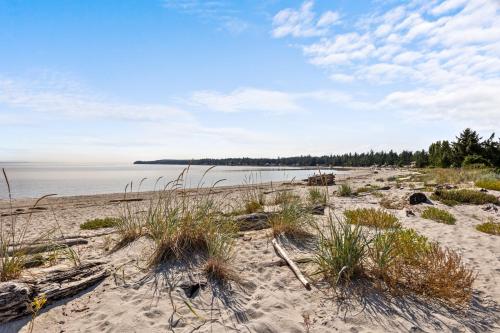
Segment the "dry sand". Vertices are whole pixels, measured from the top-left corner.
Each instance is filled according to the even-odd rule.
[[[114,253],[104,249],[115,235],[91,238],[89,244],[75,247],[82,260],[108,259],[112,274],[98,285],[70,299],[63,300],[44,308],[36,319],[34,332],[282,332],[475,332],[500,331],[500,237],[481,233],[473,228],[490,217],[500,222],[500,213],[482,210],[482,206],[462,205],[450,208],[436,202],[436,206],[452,212],[457,218],[456,225],[445,225],[421,218],[419,213],[425,205],[411,207],[417,216],[407,217],[404,209],[392,211],[404,225],[461,253],[466,263],[478,271],[473,300],[469,308],[462,310],[450,309],[431,301],[409,296],[393,297],[370,290],[357,294],[352,288],[344,291],[333,290],[316,276],[309,277],[313,283],[313,290],[306,290],[287,266],[281,266],[271,244],[268,230],[247,232],[237,240],[234,266],[242,282],[223,286],[209,283],[192,294],[177,286],[169,293],[169,284],[193,283],[189,279],[204,281],[201,276],[181,263],[167,265],[154,271],[142,269],[150,248],[148,240],[142,239]],[[120,214],[120,204],[109,201],[121,198],[121,194],[46,199],[41,205],[50,209],[33,213],[33,224],[28,236],[33,237],[58,224],[65,234],[91,234],[97,231],[80,231],[79,225],[89,219]],[[377,178],[406,174],[411,171],[387,169],[380,170],[360,169],[344,176],[354,188],[367,184],[386,185],[390,182],[376,182]],[[332,210],[339,216],[345,208],[366,207],[379,207],[380,198],[369,194],[357,197],[343,198],[331,195]],[[0,332],[28,332],[29,317],[0,325]],[[293,258],[311,257],[311,248],[306,244],[288,244],[286,248]],[[414,191],[405,184],[398,190],[392,181],[391,189],[383,193],[398,198],[405,198]],[[33,204],[33,200],[16,200],[13,208],[26,210]],[[294,191],[305,196],[308,187],[294,185]],[[298,265],[307,273],[311,273],[314,268],[308,263]],[[7,202],[0,200],[0,213],[8,212]],[[333,193],[338,186],[330,186],[328,192]],[[29,215],[18,215],[20,222]],[[220,191],[234,191],[234,188],[225,188]],[[499,196],[500,192],[489,191]],[[279,185],[284,188],[290,185]]]

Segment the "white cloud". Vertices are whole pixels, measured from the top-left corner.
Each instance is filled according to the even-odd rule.
[[[214,91],[199,91],[192,94],[190,101],[196,105],[217,111],[228,112],[262,111],[276,113],[297,112],[303,109],[297,104],[293,95],[281,91],[265,90],[253,88],[242,88],[226,94]]]
[[[87,117],[108,118],[139,121],[153,121],[175,119],[181,118],[186,119],[191,118],[188,113],[175,107],[166,105],[146,104],[129,104],[114,102],[97,95],[88,93],[74,88],[75,85],[65,81],[61,81],[55,85],[51,84],[41,84],[36,80],[29,81],[23,80],[14,80],[0,77],[0,103],[12,108],[20,108],[38,112],[55,113],[70,116],[83,118]]]
[[[315,2],[311,0],[306,0],[298,10],[290,8],[284,9],[276,14],[273,19],[273,28],[272,35],[276,38],[284,37],[289,35],[295,37],[309,37],[325,35],[329,31],[329,27],[339,22],[340,16],[338,12],[328,11],[324,13],[317,19],[315,13],[311,10]]]
[[[384,12],[368,13],[344,32],[330,35],[316,34],[321,37],[302,45],[303,53],[310,63],[328,70],[330,79],[339,82],[351,82],[368,85],[366,91],[371,92],[374,86],[385,85],[386,97],[376,106],[383,107],[389,106],[396,111],[415,110],[425,115],[450,120],[469,121],[473,123],[482,123],[481,116],[486,115],[490,119],[499,120],[500,108],[499,94],[500,66],[500,2],[496,0],[437,0],[433,1],[413,1],[391,8]],[[300,37],[300,33],[290,33],[290,35]]]

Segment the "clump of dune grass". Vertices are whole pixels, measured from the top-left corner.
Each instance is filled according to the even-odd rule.
[[[367,193],[371,193],[379,189],[380,187],[373,185],[367,185],[362,187],[361,187],[356,190],[356,194]]]
[[[211,224],[205,236],[205,240],[207,249],[207,258],[204,266],[204,270],[209,277],[222,281],[237,280],[237,275],[230,265],[231,262],[234,255],[234,246],[237,233],[237,227],[231,220],[225,219],[215,224]]]
[[[482,223],[476,226],[476,230],[493,235],[499,235],[500,237],[500,223],[496,222],[494,222],[491,218],[486,222]]]
[[[494,178],[483,178],[481,179],[480,179],[475,182],[475,186],[482,188],[491,190],[500,191],[500,179]]]
[[[310,187],[308,191],[308,202],[312,205],[321,204],[325,205],[326,204],[328,200],[328,196],[327,191],[319,187]]]
[[[353,195],[353,191],[349,184],[341,184],[338,190],[338,195],[342,197],[348,197]]]
[[[460,189],[458,190],[438,190],[434,192],[431,198],[435,200],[438,200],[447,205],[451,206],[459,204],[477,204],[475,205],[490,203],[496,204],[500,204],[500,203],[497,197],[493,195],[474,190],[466,189]]]
[[[392,214],[381,209],[367,208],[359,208],[352,210],[345,210],[344,215],[346,218],[346,223],[379,228],[385,229],[388,228],[398,228],[401,226],[396,216]]]
[[[457,184],[462,183],[473,182],[491,173],[491,169],[486,168],[476,169],[454,168],[429,168],[427,169],[422,169],[423,175],[422,180],[428,183],[433,182],[440,184]]]
[[[261,187],[257,184],[256,177],[249,175],[251,176],[245,177],[244,184],[240,193],[240,196],[244,212],[248,214],[257,212],[262,211],[265,205],[266,201],[265,195]]]
[[[311,217],[298,201],[291,201],[281,205],[281,209],[270,217],[269,221],[272,229],[272,233],[274,237],[282,235],[292,239],[303,239],[312,235],[308,230],[311,222]]]
[[[120,219],[118,218],[110,217],[107,217],[103,218],[99,218],[88,220],[80,225],[80,229],[85,230],[94,230],[104,228],[110,228],[114,227],[118,224]]]
[[[450,213],[444,210],[438,208],[432,207],[428,207],[422,212],[421,217],[423,218],[432,220],[437,222],[451,225],[455,224],[456,220],[456,218]]]
[[[279,190],[278,192],[277,190],[272,200],[272,204],[277,205],[285,205],[291,203],[292,201],[296,201],[300,200],[300,197],[289,190]]]
[[[323,228],[317,227],[319,239],[315,254],[314,261],[318,267],[316,274],[320,274],[333,285],[341,281],[349,282],[352,278],[363,275],[364,271],[363,265],[368,249],[369,242],[358,225],[353,226],[341,221],[335,221],[330,214],[326,227]]]

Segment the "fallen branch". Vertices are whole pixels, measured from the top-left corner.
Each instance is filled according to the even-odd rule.
[[[6,255],[10,256],[16,253],[29,254],[35,254],[45,252],[52,251],[76,245],[88,244],[88,240],[81,238],[76,238],[72,239],[57,240],[52,242],[29,244],[25,245],[22,244],[14,246],[10,246],[5,253]]]
[[[272,242],[274,248],[278,255],[284,260],[285,260],[288,265],[292,270],[301,283],[305,286],[306,289],[310,290],[311,288],[310,283],[308,282],[300,271],[300,270],[296,265],[288,256],[286,252],[278,243],[276,239],[273,239]]]
[[[43,294],[49,304],[61,299],[73,296],[86,289],[95,285],[109,275],[109,270],[103,268],[104,262],[89,262],[73,268],[65,269],[54,269],[47,272],[45,276],[32,280],[21,280],[4,282],[0,283],[0,323],[4,323],[23,316],[32,314],[29,304],[37,297]]]

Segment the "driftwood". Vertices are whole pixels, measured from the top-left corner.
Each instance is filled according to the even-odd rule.
[[[113,199],[108,202],[112,203],[129,202],[139,202],[145,200],[142,198],[127,198],[123,199]]]
[[[11,281],[0,283],[0,323],[4,323],[23,316],[31,314],[29,305],[35,297],[45,295],[47,305],[61,299],[73,296],[86,289],[96,284],[109,275],[109,271],[103,268],[103,262],[89,262],[73,268],[67,269],[55,269],[48,272],[45,276],[31,280]]]
[[[276,239],[273,239],[272,242],[274,248],[278,255],[284,260],[285,260],[288,265],[292,270],[301,283],[305,286],[306,289],[310,290],[311,288],[310,283],[308,282],[300,271],[300,270],[296,265],[288,256],[286,252],[278,243]]]
[[[16,253],[29,254],[33,254],[45,252],[52,251],[64,248],[71,246],[78,245],[87,244],[88,240],[81,238],[76,238],[72,239],[57,240],[52,242],[39,243],[29,244],[20,244],[15,246],[11,246],[7,249],[6,254],[10,256]]]
[[[335,176],[332,172],[332,174],[326,174],[316,175],[312,176],[307,179],[307,185],[312,186],[326,186],[335,185]]]
[[[236,224],[238,225],[240,231],[260,230],[270,228],[269,218],[275,213],[265,212],[261,213],[256,213],[241,215],[235,217]]]

